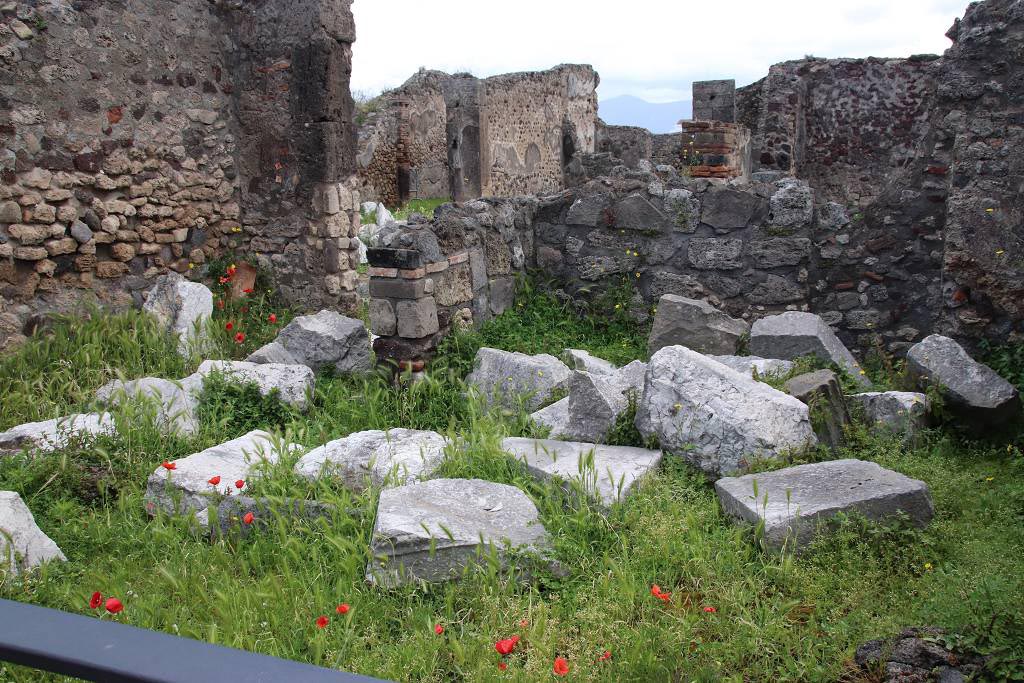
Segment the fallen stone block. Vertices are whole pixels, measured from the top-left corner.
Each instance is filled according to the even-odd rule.
[[[207,360],[200,365],[196,373],[182,382],[194,386],[196,382],[205,383],[205,378],[212,374],[220,374],[234,382],[255,384],[259,389],[260,393],[265,396],[277,390],[283,402],[299,410],[304,410],[308,407],[309,399],[313,392],[315,381],[314,371],[306,365],[259,364],[241,361],[219,361]]]
[[[187,437],[196,434],[200,428],[196,414],[199,402],[196,388],[186,383],[159,378],[150,377],[130,381],[114,380],[104,385],[96,392],[96,399],[100,404],[110,406],[121,406],[127,402],[149,403],[154,407],[157,425],[171,433]]]
[[[179,340],[178,350],[183,356],[188,357],[194,352],[201,353],[207,341],[207,333],[205,327],[213,314],[213,294],[205,285],[189,281],[180,275],[172,272],[158,278],[154,287],[148,292],[143,310],[153,316],[161,326],[176,335]]]
[[[46,562],[56,560],[65,561],[66,557],[58,546],[37,526],[33,514],[23,501],[18,493],[9,491],[0,491],[0,578],[4,574],[15,576],[35,568]]]
[[[861,366],[822,318],[812,313],[798,312],[788,312],[763,318],[755,322],[751,329],[750,350],[752,354],[766,358],[794,360],[803,356],[815,356],[824,361],[834,363],[844,370],[862,387],[868,389],[872,386]]]
[[[291,355],[283,345],[276,341],[273,341],[256,350],[245,359],[247,362],[263,364],[282,364],[286,365],[299,364],[295,357]]]
[[[41,453],[46,453],[63,448],[76,439],[86,436],[108,436],[116,434],[116,426],[110,413],[88,413],[67,416],[50,420],[20,425],[0,434],[0,452],[17,452],[23,449],[27,449]]]
[[[928,397],[924,394],[913,392],[871,392],[851,395],[846,398],[862,408],[866,422],[874,428],[884,428],[896,433],[901,433],[908,437],[912,437],[928,426],[931,406]]]
[[[563,438],[567,428],[568,424],[569,397],[567,396],[542,409],[531,414],[530,419],[540,426],[547,427],[552,438]]]
[[[404,429],[393,429],[386,432],[377,430],[355,433],[312,450],[300,459],[295,468],[297,474],[307,479],[315,479],[321,476],[332,476],[340,478],[346,488],[358,492],[370,487],[401,486],[430,477],[443,462],[448,440],[435,432]]]
[[[369,333],[362,321],[343,316],[334,311],[324,310],[316,314],[297,317],[281,331],[275,341],[298,363],[306,366],[316,372],[331,367],[336,373],[348,373],[366,371],[371,368]],[[276,349],[256,354],[256,362],[280,352]]]
[[[796,466],[776,471],[722,479],[715,483],[716,492],[725,514],[737,520],[754,524],[764,523],[764,540],[767,547],[774,549],[801,549],[811,542],[823,526],[838,513],[858,513],[871,520],[884,521],[903,512],[915,526],[925,527],[935,514],[926,483],[883,468],[875,463],[850,459]]]
[[[815,372],[802,374],[789,380],[784,387],[787,393],[793,396],[809,407],[812,426],[818,439],[834,450],[842,444],[844,437],[844,429],[851,421],[837,376],[831,370],[820,370]]]
[[[229,496],[221,499],[215,509],[216,521],[210,520],[209,529],[212,540],[226,537],[245,539],[254,533],[267,529],[283,516],[293,520],[313,520],[331,517],[335,511],[334,506],[303,499],[284,499],[254,498],[246,496]],[[212,507],[210,511],[211,516],[215,513]]]
[[[367,581],[383,587],[392,587],[414,581],[439,582],[458,578],[469,565],[477,560],[479,554],[494,551],[503,565],[507,564],[509,550],[544,552],[549,548],[549,538],[539,519],[538,511],[528,496],[516,487],[479,480],[439,479],[381,491],[371,545],[372,558],[367,567]]]
[[[243,436],[175,461],[171,470],[159,465],[148,478],[144,502],[147,512],[152,515],[161,510],[169,514],[194,515],[202,526],[207,526],[209,509],[218,507],[221,497],[243,494],[251,480],[260,476],[262,467],[276,463],[282,455],[271,434],[255,430]],[[284,446],[285,451],[297,446]]]
[[[618,371],[615,365],[605,360],[598,358],[583,350],[567,349],[563,353],[562,360],[570,369],[580,371],[587,372],[597,375],[609,375],[614,374]]]
[[[502,449],[525,464],[531,474],[541,480],[558,477],[566,481],[579,483],[587,493],[601,504],[607,506],[624,500],[633,493],[644,476],[658,467],[662,458],[661,451],[629,447],[601,445],[590,443],[519,438],[505,438],[502,444]]]
[[[648,343],[648,350],[652,355],[664,347],[680,345],[704,354],[734,354],[741,338],[749,332],[749,326],[745,321],[732,318],[704,301],[667,294],[660,299]]]
[[[758,378],[770,375],[781,377],[791,372],[795,364],[791,361],[776,359],[768,359],[752,356],[712,355],[711,358],[724,365],[743,374],[752,376],[756,373]]]
[[[635,425],[645,438],[656,437],[663,449],[678,455],[714,478],[742,471],[757,459],[773,459],[787,451],[803,449],[816,443],[807,406],[796,399],[685,347],[671,346],[656,353],[649,363],[643,395],[638,405]]]
[[[939,335],[931,335],[912,347],[907,353],[907,369],[910,376],[922,390],[937,384],[945,400],[947,408],[970,427],[999,426],[1021,419],[1021,398],[1016,388],[990,368],[972,359],[960,345],[950,338]]]
[[[472,373],[466,379],[466,383],[478,390],[487,405],[500,405],[507,408],[517,408],[521,399],[526,410],[535,410],[549,400],[555,392],[566,388],[570,375],[570,369],[555,357],[545,354],[532,356],[515,352],[509,352],[484,347],[478,351]]]

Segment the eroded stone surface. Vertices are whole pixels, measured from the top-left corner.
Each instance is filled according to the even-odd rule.
[[[315,377],[312,369],[306,365],[261,364],[241,361],[213,361],[209,360],[202,363],[195,374],[184,381],[189,382],[200,381],[210,374],[218,373],[235,382],[255,384],[262,395],[268,395],[276,389],[279,393],[282,401],[300,410],[305,410],[308,406],[308,397],[312,395],[315,382]]]
[[[814,314],[794,311],[758,319],[751,328],[750,350],[753,354],[767,358],[794,360],[803,356],[813,355],[826,362],[833,362],[846,371],[857,383],[866,388],[871,386],[861,366],[821,317]]]
[[[530,418],[539,425],[549,428],[551,437],[556,438],[560,438],[566,433],[569,419],[569,397],[567,396],[558,401],[542,409],[531,414]]]
[[[570,369],[603,375],[614,374],[617,370],[615,365],[605,360],[595,357],[585,350],[567,349],[562,353],[562,360]]]
[[[570,369],[555,357],[545,354],[531,356],[520,353],[503,351],[484,347],[478,351],[473,371],[466,379],[467,384],[477,388],[487,404],[497,404],[507,407],[517,407],[520,399],[527,410],[534,410],[550,399],[553,393],[566,387],[570,376]]]
[[[643,394],[637,409],[636,426],[645,438],[656,437],[663,449],[679,455],[711,476],[718,477],[741,471],[757,459],[772,459],[786,451],[802,449],[817,442],[809,420],[808,407],[798,400],[685,347],[674,346],[663,349],[653,356],[648,367]]]
[[[368,487],[401,486],[429,477],[443,461],[448,440],[435,432],[404,429],[393,429],[386,432],[377,430],[355,433],[312,450],[300,459],[295,469],[300,476],[311,480],[320,476],[336,476],[351,490],[361,492]]]
[[[88,413],[68,416],[50,420],[20,425],[0,434],[0,452],[15,452],[25,448],[44,453],[63,448],[75,439],[84,436],[95,436],[112,435],[116,433],[116,426],[111,415],[107,413]]]
[[[822,525],[839,513],[858,513],[874,521],[888,520],[903,512],[915,526],[923,527],[932,519],[934,512],[927,484],[883,468],[875,463],[847,459],[797,466],[776,471],[718,480],[715,486],[722,508],[730,517],[753,524],[764,522],[764,538],[767,546],[775,549],[804,547],[812,541]]]
[[[745,321],[732,318],[704,301],[666,294],[659,301],[647,349],[652,355],[665,346],[682,345],[700,353],[711,354],[734,354],[741,338],[749,332],[749,326]]]
[[[767,375],[784,376],[793,370],[794,362],[776,359],[767,359],[755,356],[712,355],[711,358],[724,365],[743,374],[752,376],[755,372],[759,378]]]
[[[283,345],[276,341],[273,341],[263,346],[255,351],[246,358],[246,362],[265,364],[275,363],[288,365],[297,364],[297,360],[291,355]]]
[[[281,331],[275,341],[297,362],[310,368],[315,372],[328,367],[339,373],[346,373],[370,370],[371,364],[369,334],[362,321],[343,316],[335,311],[325,310],[316,314],[297,317]]]
[[[201,351],[206,332],[205,327],[213,313],[213,294],[204,284],[189,281],[175,273],[167,273],[159,278],[148,294],[143,309],[157,320],[160,325],[177,336],[179,340],[179,352],[188,357],[193,351]]]
[[[37,526],[33,514],[23,501],[18,493],[9,491],[0,491],[0,576],[5,573],[14,576],[37,567],[45,562],[54,560],[65,561],[66,557],[58,546]]]
[[[507,438],[502,442],[502,448],[518,460],[522,461],[533,475],[541,479],[557,476],[564,480],[579,483],[588,494],[604,505],[620,502],[633,493],[643,476],[657,468],[662,458],[661,451],[637,448],[565,441]]]
[[[367,568],[368,581],[388,587],[417,580],[437,582],[458,578],[466,567],[476,559],[478,550],[496,551],[503,560],[509,548],[543,552],[549,545],[548,535],[540,522],[536,507],[527,495],[515,487],[478,480],[438,479],[381,491],[371,546],[372,559]]]
[[[133,401],[150,404],[155,411],[155,418],[159,426],[182,436],[192,436],[200,429],[196,414],[199,402],[199,392],[196,384],[187,380],[180,382],[161,378],[149,377],[129,381],[113,380],[97,390],[96,398],[101,404],[113,406],[121,405],[127,401]]]

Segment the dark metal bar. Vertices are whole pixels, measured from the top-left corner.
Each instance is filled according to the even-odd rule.
[[[51,672],[106,683],[289,683],[385,683],[378,679],[318,667],[93,618],[0,599],[0,660]]]

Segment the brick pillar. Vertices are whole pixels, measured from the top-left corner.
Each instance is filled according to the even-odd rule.
[[[439,331],[438,312],[434,295],[434,280],[428,276],[428,266],[418,250],[379,248],[368,250],[369,276],[371,330],[379,337],[373,347],[380,361],[391,361],[397,364],[428,359],[435,347]],[[435,273],[442,264],[428,264]],[[443,264],[446,269],[448,264],[446,259]]]
[[[692,177],[722,178],[749,177],[751,160],[750,143],[750,131],[740,124],[711,121],[685,121],[680,121],[682,132],[681,159]]]

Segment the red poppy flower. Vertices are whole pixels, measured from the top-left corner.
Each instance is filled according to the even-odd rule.
[[[661,589],[659,585],[655,584],[653,584],[650,591],[652,595],[656,597],[660,594],[661,594]]]
[[[220,277],[219,279],[219,283],[223,285],[229,282],[229,278],[225,277]]]
[[[716,607],[710,606],[705,606],[702,610],[706,613],[716,613],[717,611]]]
[[[442,625],[438,624],[434,626],[434,630],[437,635],[441,635],[443,634],[445,629]]]
[[[245,334],[241,332],[240,332],[235,335],[234,339],[237,344],[240,344],[244,342],[245,338]]]
[[[251,525],[255,519],[255,515],[251,512],[247,512],[243,517],[242,520],[245,525]]]
[[[243,292],[244,294],[249,295],[253,294],[253,288],[247,288],[243,290]]]
[[[233,264],[226,269],[226,272],[228,276],[232,276],[236,273],[237,269],[235,265]]]
[[[602,654],[598,659],[598,661],[606,661],[612,658],[612,654],[609,650],[605,650]]]
[[[276,314],[272,313],[268,316],[268,321],[272,324],[276,324],[277,322],[277,318]]]
[[[172,462],[164,461],[161,465],[161,467],[165,468],[167,470],[175,470],[176,468],[176,463]]]
[[[105,608],[109,613],[114,614],[120,613],[124,609],[123,605],[120,600],[112,597],[108,598],[105,604]]]
[[[336,608],[336,612],[341,615],[347,614],[351,610],[350,605],[346,603],[341,603]]]
[[[508,668],[507,664],[503,661],[498,663],[498,667],[500,671],[504,671]]]
[[[667,592],[663,592],[658,584],[654,584],[651,588],[650,594],[666,603],[670,601],[671,594]]]
[[[100,592],[94,592],[91,597],[89,604],[90,609],[97,609],[101,605],[103,600],[102,596]]]
[[[242,489],[245,485],[245,484],[244,480],[237,480],[235,483],[235,487],[238,489]]]
[[[233,322],[229,321],[230,322],[226,323],[225,328],[226,330],[231,331],[234,327]]]
[[[559,676],[564,676],[568,674],[570,669],[567,660],[561,657],[557,657],[554,661],[553,668],[554,673]]]
[[[322,629],[326,628],[330,620],[325,616],[321,616],[317,618],[315,623],[317,628]]]
[[[219,485],[221,481],[221,475],[217,475],[212,477],[208,480],[208,483],[214,486],[215,486]]]
[[[520,639],[520,636],[512,636],[511,638],[499,640],[495,644],[496,651],[503,656],[510,654],[515,648]]]

